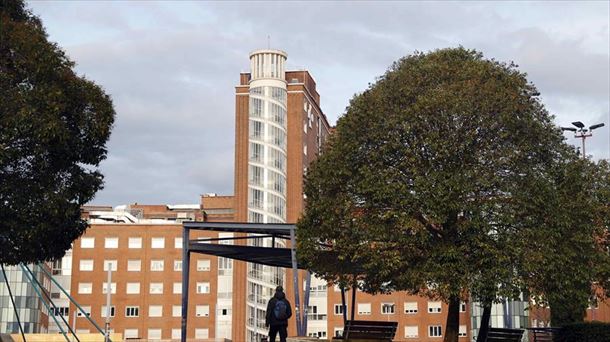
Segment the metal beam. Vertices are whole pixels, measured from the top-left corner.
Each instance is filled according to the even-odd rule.
[[[87,313],[63,287],[59,284],[47,270],[38,263],[37,265],[41,271],[45,273],[56,286],[69,298],[70,302],[74,304],[77,308],[90,323],[102,334],[104,334],[104,332],[99,325],[98,325],[90,318],[90,314]]]
[[[181,328],[181,342],[186,342],[187,336],[187,326],[188,304],[189,280],[189,273],[190,267],[189,263],[190,259],[190,247],[189,236],[190,230],[187,226],[183,226],[183,232],[182,275],[182,289]]]

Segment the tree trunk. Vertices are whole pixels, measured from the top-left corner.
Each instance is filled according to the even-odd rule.
[[[459,314],[460,298],[457,296],[451,296],[449,299],[449,307],[447,317],[445,333],[443,342],[458,342],[459,335]]]
[[[485,342],[489,329],[490,324],[491,308],[492,304],[490,303],[485,303],[487,304],[483,304],[483,311],[479,328],[479,330],[476,342]]]

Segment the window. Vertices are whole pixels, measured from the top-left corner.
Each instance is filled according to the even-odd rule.
[[[79,270],[82,271],[93,271],[94,263],[95,262],[91,259],[81,259],[80,262]]]
[[[139,306],[127,306],[125,309],[125,316],[128,317],[138,317],[139,315]]]
[[[405,338],[418,338],[418,326],[416,325],[414,326],[405,326]]]
[[[404,305],[405,314],[416,314],[418,311],[418,303],[416,302],[405,302]]]
[[[164,267],[164,260],[151,260],[151,266],[150,270],[153,271],[163,271]]]
[[[219,275],[224,275],[231,274],[232,270],[232,259],[228,258],[220,257],[218,257],[218,263]]]
[[[363,315],[370,315],[371,313],[371,304],[369,303],[359,303],[357,307],[358,313],[358,314]]]
[[[341,304],[335,304],[334,307],[334,314],[337,315],[342,315],[344,311],[345,308],[346,310],[346,306],[345,306]]]
[[[262,140],[264,137],[264,123],[260,121],[253,120],[249,120],[249,137],[252,139]]]
[[[171,338],[175,340],[180,340],[181,338],[181,329],[172,329],[171,332]]]
[[[138,329],[125,329],[124,332],[124,338],[127,339],[138,339],[139,337],[139,333]]]
[[[429,337],[442,337],[442,329],[440,325],[435,325],[437,326],[429,326]]]
[[[275,126],[270,126],[269,135],[270,138],[269,142],[282,149],[286,149],[286,132],[283,130]]]
[[[249,206],[252,208],[256,208],[263,209],[264,201],[264,196],[263,191],[255,189],[249,189]]]
[[[281,193],[284,193],[286,181],[284,176],[279,173],[275,172],[271,170],[268,170],[268,175],[270,187],[274,190]]]
[[[268,201],[268,210],[277,215],[283,218],[285,214],[285,210],[286,204],[284,199],[280,197],[270,193],[269,192],[267,197]]]
[[[263,180],[264,178],[263,168],[253,165],[249,165],[249,184],[256,186],[263,186],[264,182]]]
[[[335,327],[334,330],[334,336],[337,337],[342,337],[343,335],[343,327]]]
[[[163,292],[163,283],[150,283],[149,293],[152,294],[162,294]]]
[[[282,107],[276,104],[272,103],[269,104],[270,116],[269,120],[270,119],[275,123],[283,127],[285,127],[286,114],[286,110]]]
[[[130,237],[128,240],[128,248],[133,249],[138,249],[142,248],[142,238],[140,237]]]
[[[253,87],[255,88],[250,88],[250,94],[257,95],[264,95],[264,87]]]
[[[111,294],[116,294],[116,283],[112,282],[113,283],[110,283]],[[107,289],[108,283],[106,282],[105,281],[102,285],[102,294],[107,294]]]
[[[174,271],[182,271],[182,260],[174,260]]]
[[[461,337],[466,337],[467,335],[467,326],[465,325],[460,325],[459,327],[459,331],[458,336]]]
[[[150,340],[160,340],[162,331],[161,329],[148,329],[148,337],[146,337]]]
[[[197,282],[196,287],[196,293],[201,294],[205,294],[210,293],[210,287],[209,282]]]
[[[234,237],[234,233],[219,233],[218,236],[218,238],[223,239],[227,239],[225,240],[219,240],[218,243],[221,244],[228,245],[232,245],[234,244],[234,240],[230,239]]]
[[[81,294],[92,294],[92,283],[79,283],[78,286],[78,293]]]
[[[89,316],[91,315],[91,307],[89,306],[81,306],[82,309],[88,317]],[[77,317],[84,317],[83,312],[79,310],[77,310]]]
[[[183,247],[183,238],[179,237],[178,237],[174,239],[174,248],[178,249],[182,249]]]
[[[394,303],[382,303],[381,306],[381,313],[384,314],[394,314],[395,312],[395,307]]]
[[[270,147],[268,150],[269,152],[268,165],[272,167],[276,168],[283,172],[287,171],[286,170],[286,156],[279,150],[275,148]]]
[[[198,339],[208,339],[209,335],[208,330],[207,328],[196,328],[195,331],[195,338]]]
[[[460,308],[459,312],[466,312],[466,310],[467,304],[464,302],[460,302]]]
[[[101,311],[101,317],[104,318],[106,317],[107,310],[107,306],[103,305],[102,304]],[[111,306],[110,309],[110,317],[115,317],[115,306]]]
[[[114,249],[118,248],[118,237],[106,237],[104,247],[110,249]]]
[[[113,272],[117,271],[117,260],[104,260],[103,265],[103,269],[106,273],[108,270],[108,266],[110,263],[110,268]]]
[[[127,271],[133,272],[137,272],[141,271],[141,260],[138,260],[134,259],[132,260],[128,260],[127,267]]]
[[[96,247],[95,246],[95,238],[91,237],[85,237],[81,238],[81,245],[80,245],[82,249],[87,249]]]
[[[428,302],[428,312],[431,313],[441,313],[441,302],[439,301],[435,301],[437,302]]]
[[[264,159],[264,149],[263,145],[251,142],[249,146],[249,160],[255,162],[262,163]]]
[[[151,248],[156,249],[160,249],[164,248],[165,244],[165,238],[161,237],[153,237],[151,241]]]
[[[182,292],[182,283],[180,282],[177,282],[173,283],[173,293],[176,294],[181,294]]]
[[[139,294],[140,292],[140,283],[138,282],[135,282],[131,283],[127,283],[126,286],[126,294]]]
[[[197,260],[197,271],[210,271],[210,260],[206,259],[199,259],[201,260]]]
[[[162,317],[163,306],[161,305],[150,305],[149,308],[149,312],[148,316],[151,317]]]
[[[172,317],[181,317],[181,309],[182,309],[180,305],[173,305],[172,308]]]
[[[259,213],[251,211],[249,211],[249,222],[256,223],[263,223],[263,215]]]
[[[196,305],[196,316],[199,317],[209,317],[209,305]]]
[[[54,316],[60,316],[69,317],[69,307],[59,307],[55,308],[51,308],[53,309],[51,310]]]
[[[250,97],[249,110],[249,115],[252,117],[262,117],[262,114],[263,102],[261,99]]]

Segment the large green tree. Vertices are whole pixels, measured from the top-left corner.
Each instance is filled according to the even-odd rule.
[[[83,233],[88,225],[81,218],[80,207],[92,199],[97,190],[102,188],[103,178],[97,167],[106,156],[106,143],[109,137],[115,114],[111,100],[102,89],[91,81],[77,75],[73,70],[74,64],[56,44],[49,42],[40,19],[27,10],[22,0],[0,0],[0,259],[0,263],[10,264],[48,260],[62,257],[73,241]]]
[[[575,153],[565,144],[561,133],[540,101],[538,91],[514,65],[486,59],[479,52],[460,48],[413,54],[394,63],[387,72],[366,90],[352,99],[345,115],[339,119],[336,130],[323,154],[309,170],[305,187],[307,199],[306,209],[298,228],[299,256],[315,272],[330,281],[360,281],[362,289],[371,293],[402,290],[442,299],[449,304],[444,341],[458,341],[459,301],[469,297],[488,304],[500,297],[515,298],[524,290],[525,283],[518,269],[520,256],[519,225],[515,216],[524,204],[512,198],[517,192],[528,204],[545,202],[544,193],[533,186],[541,179],[547,179],[558,161]],[[351,279],[344,268],[324,262],[324,251],[334,251],[341,260],[358,266],[361,270]]]

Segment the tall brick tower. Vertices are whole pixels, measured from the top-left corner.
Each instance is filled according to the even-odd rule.
[[[280,223],[295,223],[303,210],[303,177],[309,164],[319,153],[322,145],[328,136],[330,127],[320,107],[320,101],[315,82],[308,71],[285,71],[287,53],[277,50],[257,50],[250,54],[251,72],[240,74],[240,83],[236,88],[235,209],[235,219],[239,222]],[[265,335],[264,318],[267,300],[271,297],[276,286],[283,285],[290,300],[295,297],[292,282],[286,280],[293,278],[291,271],[273,267],[234,262],[232,339],[236,341],[256,341],[258,336]],[[271,238],[252,240],[252,244],[271,247]],[[291,335],[296,333],[293,319],[289,328]],[[279,246],[284,247],[284,242],[276,241]]]

